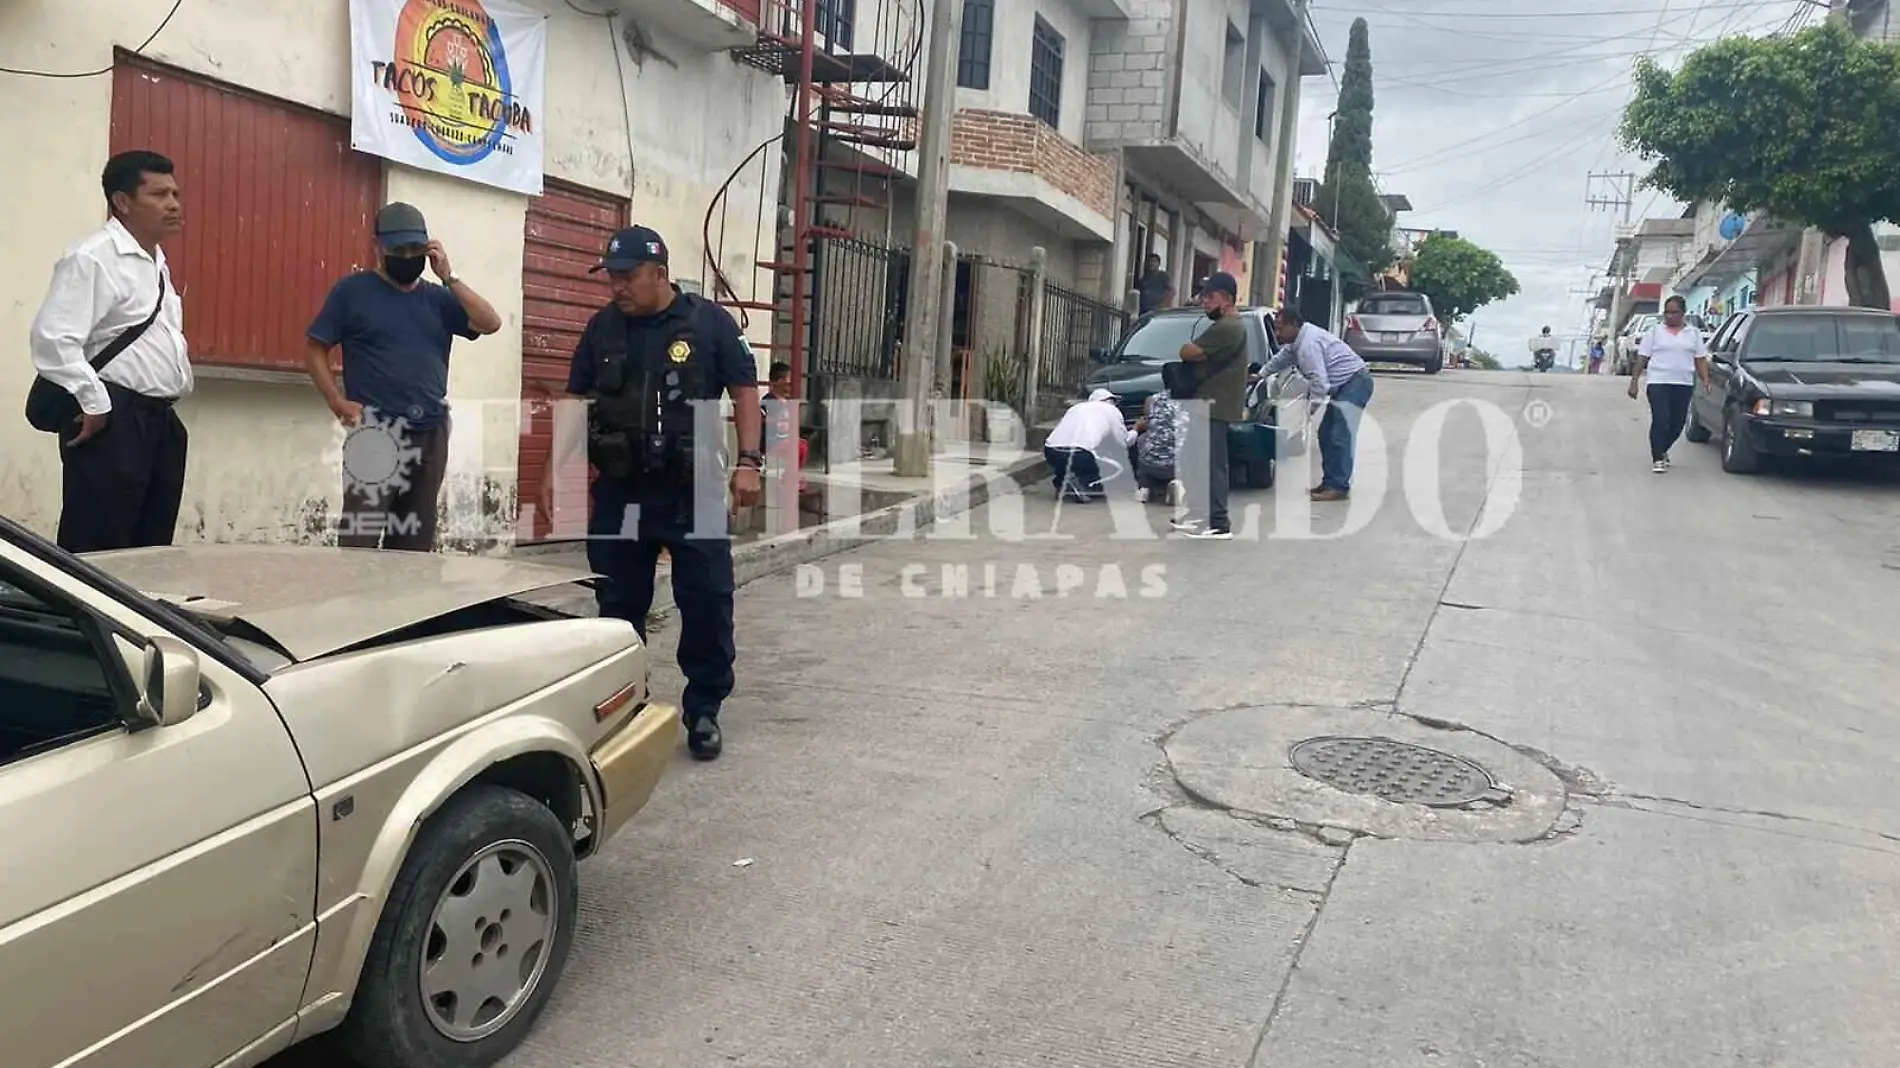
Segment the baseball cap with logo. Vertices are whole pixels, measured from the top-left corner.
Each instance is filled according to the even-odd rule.
[[[429,239],[423,214],[410,203],[394,202],[383,207],[376,216],[375,232],[382,247],[387,251],[410,245],[426,245]]]
[[[1213,273],[1204,280],[1203,287],[1203,293],[1222,293],[1232,298],[1238,299],[1238,286],[1237,281],[1232,274],[1224,271]]]
[[[668,264],[668,249],[656,231],[646,227],[635,226],[618,231],[609,242],[601,261],[589,271],[629,271],[644,263]]]

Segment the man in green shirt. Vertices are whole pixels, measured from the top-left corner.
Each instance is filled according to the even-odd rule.
[[[1248,371],[1246,327],[1237,313],[1237,282],[1231,274],[1217,271],[1204,281],[1200,298],[1211,324],[1181,348],[1181,358],[1193,371],[1193,398],[1207,403],[1207,427],[1204,440],[1197,430],[1189,435],[1197,443],[1205,441],[1207,472],[1204,488],[1197,479],[1189,482],[1192,501],[1189,516],[1173,523],[1176,529],[1191,538],[1229,541],[1232,537],[1228,508],[1229,474],[1228,427],[1243,420]]]

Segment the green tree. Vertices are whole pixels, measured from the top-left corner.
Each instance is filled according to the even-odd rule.
[[[1519,284],[1495,254],[1465,239],[1432,233],[1418,245],[1411,267],[1410,288],[1426,295],[1438,315],[1448,324],[1458,322],[1480,307],[1519,293]]]
[[[1371,140],[1374,100],[1368,23],[1361,17],[1353,21],[1322,181],[1313,208],[1338,231],[1338,247],[1343,254],[1360,262],[1375,276],[1390,266],[1394,258],[1391,240],[1392,215],[1379,197],[1371,176],[1372,149]],[[1342,279],[1350,296],[1364,285],[1363,280]]]
[[[1468,349],[1464,360],[1469,367],[1480,370],[1496,371],[1502,369],[1499,361],[1489,353],[1478,349]]]
[[[1848,240],[1846,284],[1852,305],[1889,308],[1890,294],[1872,225],[1900,218],[1900,49],[1856,38],[1846,26],[1831,21],[1783,38],[1727,38],[1691,53],[1674,74],[1643,58],[1636,63],[1635,92],[1618,132],[1623,144],[1654,164],[1642,184],[1687,201],[1708,200],[1743,213],[1758,211]]]

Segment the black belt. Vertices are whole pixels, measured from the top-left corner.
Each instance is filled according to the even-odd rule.
[[[115,405],[119,403],[128,403],[136,407],[143,407],[158,410],[170,410],[176,403],[179,397],[157,397],[141,393],[128,387],[101,379]]]

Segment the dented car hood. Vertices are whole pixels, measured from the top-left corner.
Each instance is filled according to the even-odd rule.
[[[318,658],[417,624],[482,603],[594,578],[590,572],[509,559],[355,549],[285,546],[208,544],[86,553],[87,561],[148,596],[215,622],[235,620],[258,632],[299,662]]]

